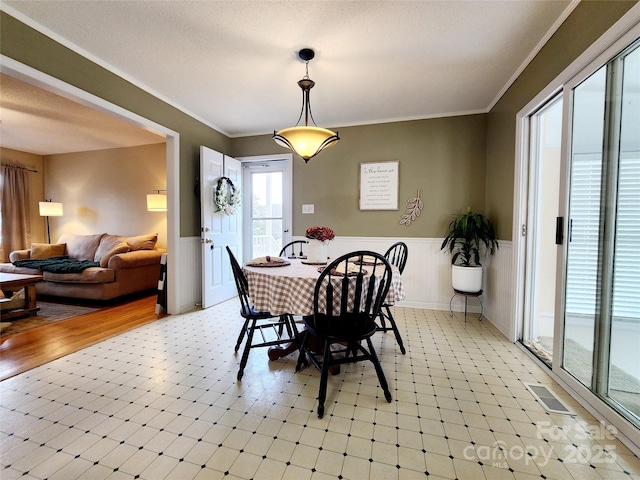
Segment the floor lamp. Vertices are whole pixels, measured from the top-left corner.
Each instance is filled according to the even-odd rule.
[[[49,244],[51,243],[50,236],[49,217],[54,216],[63,216],[63,207],[62,203],[54,202],[47,200],[43,202],[39,202],[39,212],[40,216],[46,217],[47,235],[47,239]]]

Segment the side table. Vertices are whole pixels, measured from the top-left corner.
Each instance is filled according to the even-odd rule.
[[[454,289],[454,294],[450,301],[450,316],[453,317],[452,305],[453,299],[457,296],[464,296],[464,318],[466,324],[467,310],[467,303],[469,297],[476,297],[481,307],[481,311],[478,318],[482,322],[483,309],[483,305],[480,298],[483,292],[483,290],[476,292],[465,292]]]

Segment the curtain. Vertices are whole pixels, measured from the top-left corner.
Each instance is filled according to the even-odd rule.
[[[9,261],[8,256],[11,251],[28,248],[31,242],[29,196],[28,170],[23,167],[3,164],[0,167],[0,223],[1,227],[0,250],[0,261],[5,262]]]

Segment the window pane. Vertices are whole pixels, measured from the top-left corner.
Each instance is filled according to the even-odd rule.
[[[594,332],[598,303],[598,266],[602,169],[602,153],[604,122],[606,67],[602,67],[573,90],[573,118],[570,198],[569,202],[569,241],[567,257],[567,283],[566,288],[563,368],[588,387],[592,384]]]
[[[253,257],[257,257],[269,255],[278,255],[282,247],[282,219],[254,219],[252,223],[253,249]]]
[[[252,257],[271,255],[278,255],[282,245],[283,226],[282,215],[282,180],[283,176],[281,171],[275,172],[256,172],[251,175],[252,189],[251,211]]]
[[[640,326],[640,297],[636,288],[640,283],[640,257],[637,252],[640,241],[640,47],[636,49],[624,58],[619,162],[613,285],[609,383],[609,395],[640,418]]]

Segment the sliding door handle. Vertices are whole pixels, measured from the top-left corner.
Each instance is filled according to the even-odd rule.
[[[563,243],[563,223],[564,218],[562,217],[557,217],[556,220],[556,236],[555,241],[556,245],[562,245]]]

